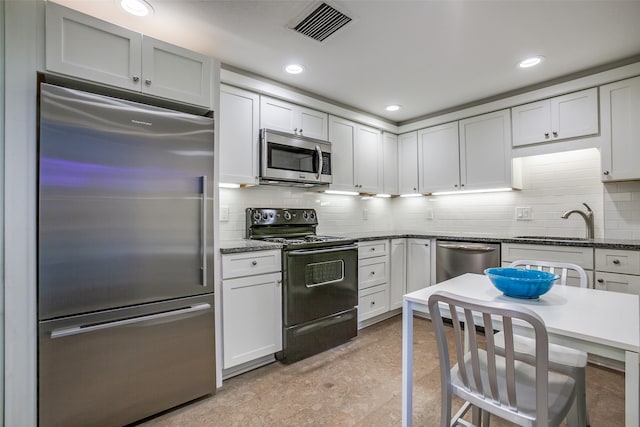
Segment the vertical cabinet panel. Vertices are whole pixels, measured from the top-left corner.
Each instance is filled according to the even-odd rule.
[[[407,275],[406,292],[409,293],[431,285],[431,241],[426,239],[407,239],[407,251],[408,255],[407,262]]]
[[[625,80],[602,86],[600,90],[602,141],[601,149],[602,157],[602,178],[605,182],[610,181],[640,179],[640,168],[637,163],[640,158],[640,77]]]
[[[328,114],[269,97],[260,96],[260,127],[296,134],[319,139],[326,140],[328,136]]]
[[[361,125],[356,125],[356,156],[355,160],[356,178],[356,184],[358,187],[358,191],[370,193],[382,193],[382,151],[380,133],[377,129]]]
[[[419,192],[424,193],[442,191],[453,191],[460,188],[460,165],[458,137],[458,122],[454,122],[425,129],[418,132],[419,181]]]
[[[355,149],[356,127],[355,123],[336,117],[331,116],[329,122],[329,139],[332,144],[332,183],[329,187],[334,190],[345,191],[355,191],[354,153]]]
[[[328,114],[302,107],[300,107],[299,116],[299,131],[302,135],[314,138],[325,140],[327,139],[327,135],[328,129],[327,130]]]
[[[259,95],[221,84],[220,93],[220,108],[219,119],[220,141],[220,182],[253,185],[258,183],[259,159]]]
[[[399,136],[398,141],[398,185],[400,194],[411,194],[419,192],[418,184],[419,180],[418,173],[419,169],[418,146],[418,133],[414,131]]]
[[[382,158],[383,164],[383,180],[382,191],[387,194],[395,195],[399,194],[398,175],[398,139],[397,135],[385,132],[382,136],[383,154]]]
[[[392,309],[402,308],[403,296],[406,292],[406,281],[407,277],[406,260],[407,255],[406,252],[406,239],[391,239],[390,268],[390,304],[389,308]]]

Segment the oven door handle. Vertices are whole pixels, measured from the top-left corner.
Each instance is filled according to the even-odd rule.
[[[333,248],[323,249],[306,249],[293,250],[287,251],[287,255],[292,256],[299,256],[313,254],[320,254],[337,252],[341,252],[347,250],[357,249],[357,245],[352,245],[350,246],[341,246]]]

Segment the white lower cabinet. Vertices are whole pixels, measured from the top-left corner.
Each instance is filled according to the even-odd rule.
[[[608,249],[596,249],[595,252],[595,288],[597,289],[634,294],[640,294],[640,251]]]
[[[223,358],[223,368],[228,369],[275,353],[282,350],[282,280],[279,250],[275,250],[223,255],[222,308]]]
[[[390,302],[389,306],[390,310],[401,308],[403,301],[403,296],[406,292],[406,272],[407,270],[406,239],[402,238],[397,239],[392,239],[390,249]]]
[[[426,287],[432,285],[431,276],[431,240],[427,239],[421,239],[411,238],[407,240],[407,254],[406,294]]]
[[[358,270],[359,288],[358,321],[361,322],[389,311],[389,250],[390,240],[373,240],[375,241],[358,242]]]

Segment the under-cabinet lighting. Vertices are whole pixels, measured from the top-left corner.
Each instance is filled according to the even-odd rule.
[[[386,194],[382,193],[380,194],[376,194],[375,197],[384,198],[390,198],[391,196],[390,194]]]
[[[513,191],[513,188],[496,188],[494,189],[488,189],[468,190],[448,191],[438,192],[434,192],[430,194],[435,196],[439,195],[464,194],[483,193],[498,192],[502,192]]]
[[[240,188],[240,184],[230,183],[221,183],[223,182],[219,183],[219,188],[232,188],[230,189]]]
[[[153,7],[147,2],[143,0],[121,0],[121,6],[124,10],[133,15],[143,17],[141,16],[146,16],[153,12]]]
[[[360,194],[358,192],[348,191],[328,190],[325,190],[324,193],[327,194],[343,195],[347,195],[356,196]]]
[[[423,195],[419,193],[409,193],[405,194],[401,194],[400,197],[406,198],[413,197],[422,197]]]

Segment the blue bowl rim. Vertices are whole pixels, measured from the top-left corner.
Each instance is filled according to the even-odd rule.
[[[560,278],[560,276],[554,273],[552,273],[535,269],[530,269],[511,267],[492,267],[484,270],[485,275],[489,276],[493,275],[495,277],[505,278],[510,280],[519,281],[544,280],[553,280],[554,282]],[[505,275],[498,274],[496,270],[503,271],[515,270],[522,271],[534,272],[539,276],[530,278],[524,277],[517,277]],[[541,275],[544,277],[539,277]]]

